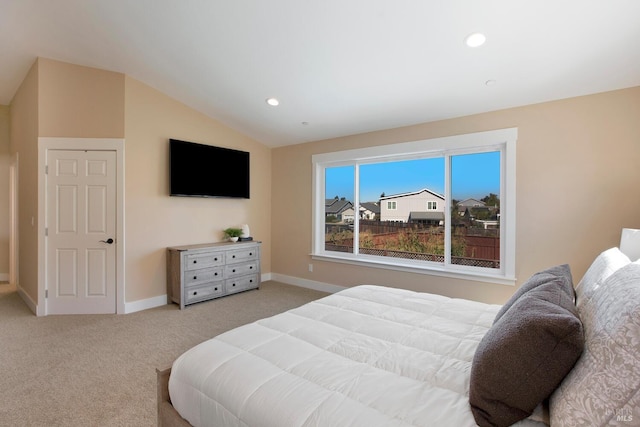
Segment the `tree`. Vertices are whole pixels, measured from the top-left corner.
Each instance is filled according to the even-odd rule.
[[[500,201],[499,196],[493,193],[491,193],[480,200],[484,202],[487,207],[500,207]]]
[[[327,215],[325,221],[327,223],[335,223],[339,221],[337,217],[334,215]]]

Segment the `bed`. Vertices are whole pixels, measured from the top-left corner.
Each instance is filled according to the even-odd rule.
[[[235,329],[197,345],[180,356],[169,369],[158,370],[158,425],[168,426],[456,426],[632,425],[640,419],[640,262],[631,262],[622,245],[600,253],[579,283],[574,284],[568,264],[555,266],[531,276],[503,306],[373,285],[356,286],[285,312]]]

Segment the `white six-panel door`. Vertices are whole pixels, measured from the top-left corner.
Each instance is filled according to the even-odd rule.
[[[48,150],[47,159],[47,231],[46,235],[47,269],[47,314],[116,313],[116,151]]]

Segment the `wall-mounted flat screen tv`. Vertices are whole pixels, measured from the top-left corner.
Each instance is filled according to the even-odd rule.
[[[248,152],[185,141],[170,138],[170,196],[197,197],[250,198],[250,157]]]

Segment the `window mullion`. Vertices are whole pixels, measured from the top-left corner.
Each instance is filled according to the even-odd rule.
[[[451,154],[444,154],[444,167],[445,199],[444,224],[444,266],[451,266],[451,246],[452,234],[451,211],[452,201],[451,178]]]
[[[353,207],[354,211],[353,234],[353,252],[356,257],[359,253],[359,240],[360,206],[360,197],[359,193],[360,183],[359,184],[360,176],[360,164],[356,162],[354,166],[354,205]]]

